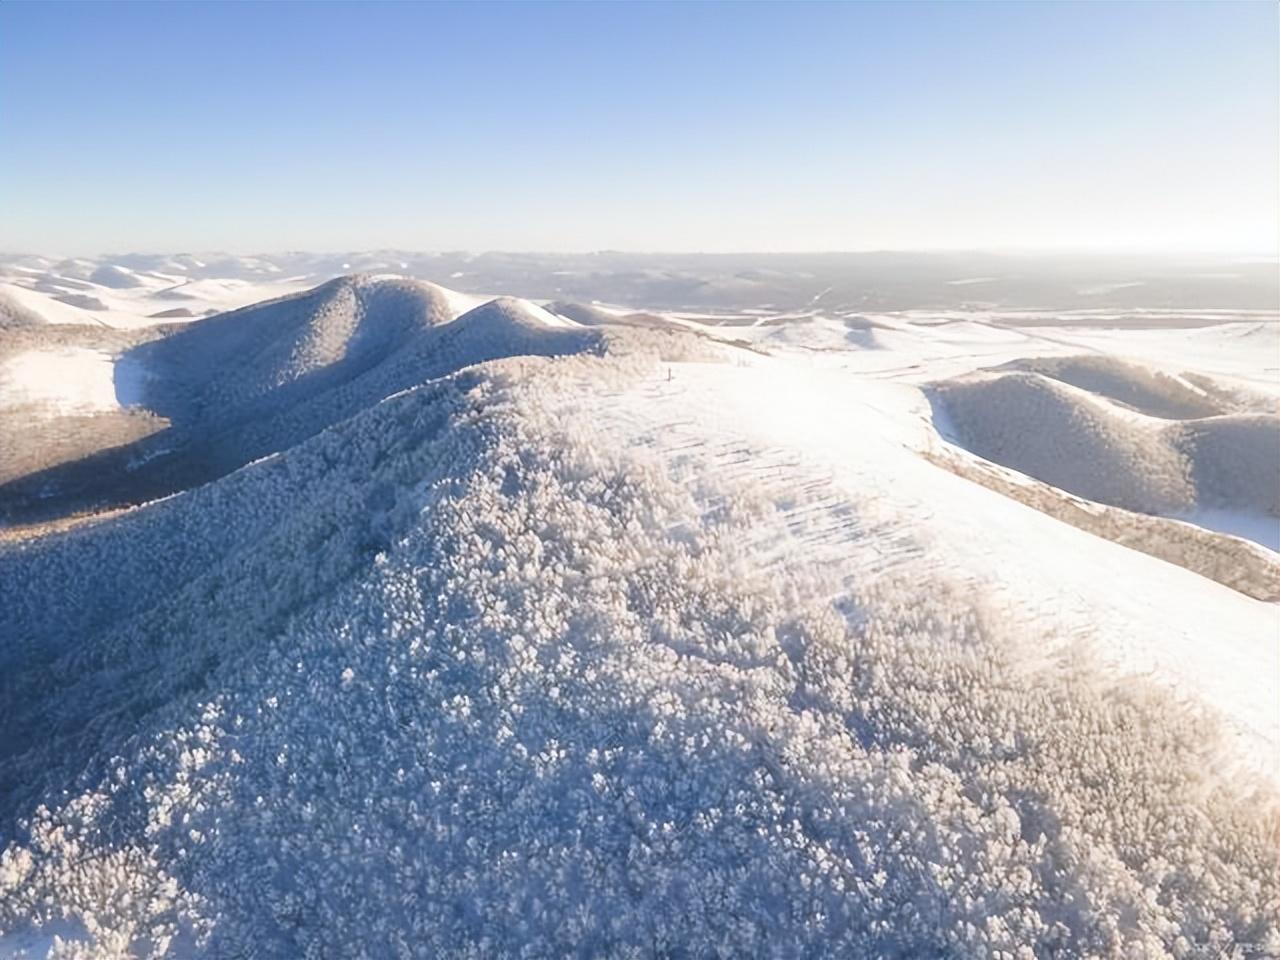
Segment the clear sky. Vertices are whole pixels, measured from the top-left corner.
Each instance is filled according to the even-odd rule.
[[[38,3],[0,2],[0,249],[67,254],[152,250],[417,249],[596,250],[826,250],[976,248],[1123,248],[1274,251],[1278,243],[1278,8],[1274,2],[718,4]]]

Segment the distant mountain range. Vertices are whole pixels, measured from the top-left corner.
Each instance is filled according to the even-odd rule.
[[[1184,309],[1277,310],[1280,306],[1280,273],[1275,262],[1224,257],[1015,255],[969,253],[645,254],[603,252],[590,254],[436,253],[376,251],[329,254],[293,253],[236,256],[225,254],[126,254],[61,260],[44,256],[0,255],[0,305],[0,324],[14,322],[13,314],[24,309],[51,321],[135,325],[159,314],[197,316],[251,303],[265,295],[301,290],[345,273],[391,273],[427,280],[470,294],[512,294],[531,299],[585,301],[669,310],[727,311],[762,308],[775,312],[825,310],[991,309],[1085,310]]]

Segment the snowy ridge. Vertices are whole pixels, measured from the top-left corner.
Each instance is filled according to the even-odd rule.
[[[1045,644],[1064,612],[1039,611],[1036,631],[930,565],[930,544],[890,520],[890,504],[850,476],[835,482],[759,442],[773,426],[750,406],[707,439],[698,396],[761,395],[761,370],[685,363],[668,382],[664,363],[585,357],[498,361],[397,395],[268,460],[115,521],[0,551],[6,633],[28,638],[7,652],[0,702],[15,731],[0,758],[7,800],[0,867],[0,931],[25,936],[46,919],[91,952],[294,955],[314,950],[382,954],[789,952],[863,956],[994,953],[1199,955],[1242,942],[1278,949],[1273,803],[1226,764],[1210,715],[1152,682],[1120,684],[1068,635]],[[892,417],[867,412],[853,421],[873,457],[848,462],[867,481],[885,456],[898,491],[937,475],[893,441]],[[50,591],[58,623],[23,612],[36,590]],[[175,566],[147,559],[177,539],[190,544]],[[114,599],[95,613],[73,599],[78,592]],[[1062,527],[1062,543],[1110,545]],[[1219,607],[1247,617],[1256,608],[1243,597]],[[479,330],[510,306],[471,319]],[[978,490],[985,511],[1007,501]]]

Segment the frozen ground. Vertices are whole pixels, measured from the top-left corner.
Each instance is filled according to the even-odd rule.
[[[31,520],[0,553],[0,946],[12,953],[61,949],[99,955],[705,955],[1262,957],[1279,953],[1276,834],[1280,744],[1280,606],[1265,599],[1280,572],[1273,533],[1278,318],[1249,304],[1163,324],[995,309],[887,311],[630,302],[487,300],[376,274],[191,325],[94,356],[95,397],[165,420],[162,432],[0,485],[0,505]],[[44,430],[79,393],[10,353],[7,366],[45,391]],[[76,269],[127,290],[146,263],[106,272],[89,262]],[[1108,486],[1080,491],[1084,457],[1109,464]],[[1000,274],[966,263],[959,290],[988,289]],[[1103,278],[1117,297],[1151,286]],[[65,525],[90,503],[115,512]]]

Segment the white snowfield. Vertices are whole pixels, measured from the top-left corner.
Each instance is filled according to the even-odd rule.
[[[1276,394],[1274,318],[1115,334],[1096,327],[1007,326],[990,313],[937,322],[896,313],[726,325],[568,302],[470,301],[430,284],[373,275],[201,322],[121,356],[148,365],[137,402],[174,419],[173,456],[199,458],[201,484],[97,521],[0,547],[0,949],[12,956],[436,956],[1261,957],[1279,955],[1280,606],[1078,528],[941,466],[943,453],[1065,499],[1073,475],[1037,434],[1087,424],[1115,465],[1119,493],[1147,490],[1141,470],[1165,456],[1169,514],[1225,511],[1280,523],[1252,481],[1232,487],[1218,448],[1266,460]],[[1010,377],[1058,400],[1063,422],[984,387]],[[1238,421],[1253,425],[1221,448],[1199,439]],[[986,423],[1000,443],[1001,469],[975,439]]]
[[[33,406],[52,415],[109,410],[117,408],[115,384],[115,360],[101,351],[72,347],[25,351],[9,358],[0,365],[0,407]]]

